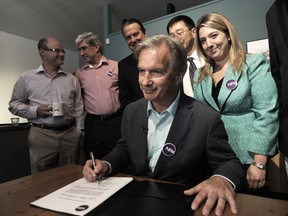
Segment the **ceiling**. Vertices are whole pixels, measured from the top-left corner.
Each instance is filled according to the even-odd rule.
[[[152,20],[167,14],[167,4],[172,3],[175,7],[176,11],[178,11],[204,3],[208,2],[213,0],[145,0],[141,1],[135,0],[0,0],[0,31],[6,32],[37,41],[42,37],[53,36],[61,40],[66,49],[76,50],[74,40],[79,34],[88,31],[96,32],[102,39],[103,35],[103,25],[102,17],[103,5],[108,4],[111,12],[111,33],[121,30],[121,26],[122,20],[126,18],[137,18],[143,22]]]

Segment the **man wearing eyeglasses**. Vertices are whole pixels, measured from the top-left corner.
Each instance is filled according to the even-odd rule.
[[[101,158],[109,152],[115,145],[120,136],[120,130],[122,114],[120,110],[120,103],[118,98],[119,94],[118,81],[118,63],[105,57],[102,52],[102,44],[98,36],[91,32],[86,32],[79,35],[75,41],[78,48],[79,53],[85,62],[84,66],[76,71],[76,76],[79,80],[82,88],[85,110],[87,113],[85,119],[85,132],[83,144],[84,146],[84,155],[86,160],[90,158],[90,152],[93,152],[96,158]]]
[[[141,98],[143,98],[143,94],[140,88],[138,81],[138,75],[139,73],[138,68],[132,53],[128,56],[123,59],[118,63],[119,71],[119,98],[121,105],[122,111],[128,104]],[[139,20],[135,18],[131,18],[123,21],[122,28],[122,34],[130,50],[134,52],[139,42],[141,42],[146,36],[146,30],[143,25]]]
[[[184,46],[185,49],[187,54],[187,70],[184,76],[183,81],[183,89],[185,94],[192,97],[194,96],[193,91],[193,81],[194,73],[196,69],[201,67],[204,66],[204,61],[198,56],[194,45],[195,29],[195,24],[193,20],[189,17],[184,15],[180,15],[171,19],[168,23],[166,28],[167,32],[171,37],[175,37],[179,39]]]
[[[83,103],[80,84],[76,77],[70,73],[64,71],[60,66],[64,64],[65,52],[60,41],[52,37],[41,39],[38,43],[39,54],[42,60],[42,64],[38,68],[22,73],[15,84],[9,105],[9,109],[11,113],[27,119],[31,125],[28,138],[29,142],[29,148],[31,168],[31,172],[35,173],[50,169],[59,166],[72,163],[78,163],[80,142],[84,121],[84,114]],[[54,107],[54,104],[58,105],[61,104],[61,112]]]

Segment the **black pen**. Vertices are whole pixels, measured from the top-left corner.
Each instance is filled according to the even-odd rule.
[[[90,155],[92,162],[94,170],[95,170],[96,166],[95,160],[93,152],[90,152]],[[99,186],[100,184],[100,182],[101,178],[98,174],[96,178],[96,179],[98,183]]]

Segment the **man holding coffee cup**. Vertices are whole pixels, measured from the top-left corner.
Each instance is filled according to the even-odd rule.
[[[84,117],[83,102],[81,94],[81,88],[78,79],[73,75],[64,71],[60,66],[64,64],[65,51],[60,41],[52,37],[40,39],[38,46],[39,54],[42,60],[42,65],[35,69],[23,73],[15,83],[13,91],[9,105],[9,109],[12,114],[19,116],[23,118],[27,118],[31,125],[28,138],[29,142],[29,147],[31,168],[31,172],[35,173],[59,166],[72,163],[78,163],[79,153],[79,148],[84,121]]]
[[[64,116],[64,103],[53,103],[51,106],[51,111],[50,111],[54,117],[57,116]]]

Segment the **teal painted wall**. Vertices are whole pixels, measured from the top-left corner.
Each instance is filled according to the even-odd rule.
[[[170,19],[175,16],[181,14],[188,15],[194,20],[195,24],[199,18],[204,14],[212,12],[216,12],[221,13],[228,17],[232,22],[236,28],[239,37],[245,49],[247,41],[250,41],[267,38],[266,22],[265,17],[266,13],[272,4],[273,4],[274,0],[214,0],[214,1],[201,5],[191,8],[186,9],[148,22],[143,23],[146,29],[149,36],[159,33],[166,34],[166,26]],[[126,56],[131,53],[126,44],[120,31],[107,36],[110,42],[109,45],[104,45],[104,49],[106,57],[119,61]]]

